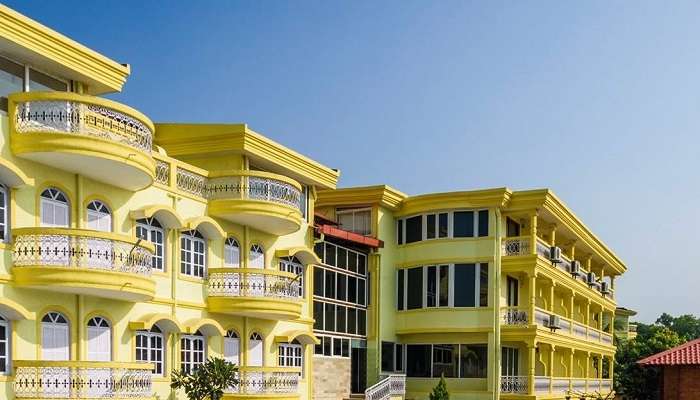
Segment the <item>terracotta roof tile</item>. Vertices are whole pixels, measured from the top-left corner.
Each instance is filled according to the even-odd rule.
[[[638,364],[643,365],[700,365],[700,338],[681,345],[645,358],[637,362]]]

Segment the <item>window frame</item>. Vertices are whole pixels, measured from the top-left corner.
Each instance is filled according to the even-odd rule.
[[[0,196],[2,199],[2,204],[0,207],[0,212],[2,215],[2,222],[0,222],[0,228],[2,231],[0,234],[0,243],[7,243],[10,241],[10,237],[11,229],[10,222],[8,218],[10,215],[9,209],[10,203],[9,204],[10,196],[10,188],[0,182]]]
[[[446,239],[477,239],[489,237],[490,231],[490,209],[486,208],[478,208],[476,209],[433,210],[429,212],[407,215],[396,219],[396,242],[398,246],[427,241],[432,241]],[[472,213],[472,219],[471,236],[455,236],[455,213],[465,212]],[[407,220],[412,219],[420,216],[421,230],[421,237],[419,240],[407,242]],[[486,231],[482,235],[481,224],[483,215],[486,215]],[[441,217],[445,217],[446,229],[444,235],[441,230],[442,222]],[[434,232],[434,236],[429,238],[429,232]],[[433,218],[433,222],[428,220]]]
[[[7,376],[12,375],[12,321],[5,317],[4,315],[0,314],[0,328],[4,328],[5,337],[0,336],[0,345],[4,346],[5,350],[5,354],[0,356],[0,367],[4,368],[0,372],[0,376]]]
[[[413,310],[440,309],[452,308],[463,309],[488,308],[491,301],[490,296],[492,288],[490,286],[491,272],[489,271],[490,263],[486,262],[475,262],[471,263],[446,263],[422,265],[399,268],[396,271],[396,296],[395,298],[396,310],[400,312]],[[474,271],[474,306],[455,306],[455,289],[456,285],[455,276],[455,271],[457,267],[463,265],[473,265]],[[409,271],[420,269],[422,278],[421,307],[417,307],[409,308],[409,286],[408,281]],[[428,306],[428,280],[430,267],[435,267],[436,283],[435,306]],[[445,306],[441,301],[442,291],[440,283],[440,271],[447,267],[448,302]],[[485,286],[487,290],[485,296],[486,304],[482,306],[482,290],[481,274],[482,270],[487,271],[486,276],[488,278]]]
[[[240,268],[242,260],[241,254],[242,255],[240,243],[236,238],[229,236],[224,242],[224,267],[231,268]],[[238,253],[238,258],[235,263],[231,263],[229,259],[229,253],[233,252],[233,248],[236,248]]]
[[[207,275],[207,260],[208,244],[206,239],[197,229],[187,231],[180,232],[180,274],[193,278],[204,279]],[[202,261],[201,266],[194,261],[197,256],[202,256]],[[202,246],[202,251],[198,253],[196,246],[198,244]],[[197,269],[201,267],[201,275],[197,274]],[[189,248],[185,248],[185,243],[189,243]],[[185,256],[185,255],[189,255],[189,261]]]
[[[372,207],[364,207],[360,208],[337,208],[335,211],[336,221],[341,229],[345,230],[362,235],[366,236],[372,234]],[[368,220],[367,227],[364,231],[359,231],[356,226],[356,214],[360,214],[368,213]],[[348,229],[341,224],[339,216],[343,215],[352,215],[352,228]]]
[[[198,331],[194,334],[181,336],[180,345],[180,370],[184,372],[191,372],[206,362],[207,356],[207,338]],[[202,350],[196,350],[193,345],[197,342],[202,342]],[[201,361],[198,362],[194,360],[199,355],[201,352]],[[188,361],[185,361],[185,353],[189,353],[190,356]],[[189,348],[185,349],[185,342],[190,344]]]
[[[165,229],[155,217],[151,217],[137,220],[135,226],[135,236],[153,244],[156,251],[154,253],[152,257],[152,269],[161,272],[167,272],[166,264],[167,256],[166,247],[167,237]],[[160,243],[153,239],[157,233],[160,233],[162,240]],[[140,234],[140,230],[144,231],[146,236]],[[158,252],[159,248],[161,253],[159,256]],[[156,265],[160,262],[160,266]]]
[[[167,338],[156,324],[149,330],[140,330],[135,332],[134,339],[134,347],[135,351],[134,358],[136,362],[145,362],[154,364],[154,369],[150,372],[155,376],[166,376],[166,358],[167,352],[165,351]],[[153,352],[156,352],[160,354],[160,361],[153,359]],[[139,336],[145,341],[146,347],[139,346]],[[139,355],[139,351],[145,351],[146,359],[140,359]],[[160,345],[160,348],[154,347],[152,340],[159,341]]]

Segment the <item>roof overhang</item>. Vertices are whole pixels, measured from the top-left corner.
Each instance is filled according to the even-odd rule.
[[[86,83],[87,87],[87,93],[94,95],[121,91],[124,84],[130,72],[129,66],[120,64],[19,13],[0,3],[0,55],[25,63],[30,64],[41,70],[60,77]]]
[[[318,191],[318,196],[315,205],[318,208],[329,206],[341,207],[378,205],[393,210],[397,210],[408,196],[394,188],[386,185],[378,185],[374,186],[342,188],[332,190],[326,190]]]
[[[295,257],[305,265],[316,264],[321,262],[320,258],[311,250],[306,247],[300,246],[298,247],[293,247],[284,249],[280,249],[275,252],[275,256],[279,258],[286,257]]]

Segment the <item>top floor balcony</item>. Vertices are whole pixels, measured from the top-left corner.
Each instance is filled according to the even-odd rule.
[[[154,127],[148,118],[134,109],[107,99],[67,92],[26,92],[9,95],[10,142],[13,153],[20,157],[89,177],[127,190],[139,190],[153,183],[156,164],[151,155]]]

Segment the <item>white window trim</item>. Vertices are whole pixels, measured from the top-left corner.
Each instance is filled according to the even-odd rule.
[[[8,218],[10,214],[9,209],[10,192],[9,188],[4,185],[0,183],[0,196],[2,196],[4,201],[3,202],[4,206],[0,212],[3,214],[3,219],[4,223],[2,224],[3,230],[3,234],[0,238],[0,242],[6,243],[9,242],[10,234],[10,222]]]
[[[166,261],[167,257],[166,253],[166,245],[167,237],[164,228],[158,227],[149,223],[137,222],[135,227],[143,229],[146,233],[147,237],[142,239],[152,243],[157,248],[159,245],[162,249],[161,264],[161,268],[155,267],[155,259],[157,259],[156,253],[153,254],[154,261],[152,267],[153,269],[158,271],[165,272],[166,270]],[[154,241],[154,231],[160,232],[163,239],[161,244]]]
[[[203,364],[207,359],[207,341],[205,336],[195,335],[182,335],[180,343],[180,364],[181,370],[186,370],[185,366],[189,366],[189,372],[193,371],[198,366]],[[198,341],[202,342],[202,363],[194,363],[194,355],[200,351],[194,350],[193,344]],[[190,352],[190,362],[185,362],[183,356],[181,355],[186,352]],[[186,341],[190,342],[190,349],[188,350],[184,349],[183,342]]]
[[[138,362],[146,362],[154,364],[161,364],[161,373],[156,372],[156,368],[152,369],[152,374],[158,376],[165,376],[166,366],[166,341],[165,336],[163,333],[148,331],[137,331],[135,337],[135,341],[137,336],[141,336],[145,338],[146,347],[138,347],[135,342],[135,351],[142,349],[146,350],[146,360],[138,360],[135,355],[135,360]],[[160,338],[161,348],[159,349],[154,349],[151,345],[151,338]],[[161,355],[161,361],[154,361],[152,358],[152,351],[159,351]]]
[[[180,251],[181,255],[180,264],[180,273],[184,275],[204,279],[207,275],[207,263],[208,259],[207,254],[208,251],[207,240],[184,233],[180,234]],[[197,275],[195,272],[195,255],[199,255],[201,254],[195,251],[194,243],[201,243],[203,246],[203,251],[201,255],[203,256],[202,275]],[[182,243],[183,239],[191,242],[189,250],[183,248]],[[182,252],[186,252],[190,254],[190,261],[186,262],[182,257]],[[182,271],[182,266],[185,262],[185,271]],[[189,265],[189,274],[187,271]]]
[[[4,327],[6,336],[5,338],[0,338],[0,343],[4,343],[6,353],[3,361],[0,360],[0,364],[4,363],[5,368],[4,372],[0,372],[0,375],[12,375],[12,330],[11,321],[0,315],[0,326]]]
[[[443,210],[438,210],[425,213],[404,216],[396,219],[397,245],[400,246],[427,241],[450,239],[485,239],[490,235],[479,237],[479,213],[482,211],[487,211],[489,209],[481,208],[479,209],[465,209]],[[473,212],[473,236],[463,237],[454,237],[454,212]],[[417,216],[421,216],[421,240],[410,243],[406,243],[406,220]],[[448,233],[446,237],[439,237],[439,218],[440,214],[447,214],[448,222]],[[435,215],[435,238],[427,238],[427,221],[428,215]],[[403,229],[399,238],[399,220],[401,222]],[[400,238],[401,244],[398,244]]]
[[[489,262],[470,262],[468,263],[456,263],[442,264],[420,265],[397,269],[395,276],[395,284],[398,289],[398,271],[403,270],[404,281],[403,284],[403,306],[399,310],[398,297],[395,302],[397,312],[418,310],[416,309],[408,310],[407,306],[408,302],[408,270],[418,268],[422,268],[422,286],[421,301],[422,307],[417,309],[443,309],[452,308],[467,309],[486,308],[489,306],[480,306],[481,271],[484,267],[488,272]],[[455,264],[474,264],[475,273],[474,280],[474,307],[469,307],[461,306],[456,308],[454,304],[455,294]],[[439,279],[440,266],[448,265],[448,288],[449,292],[448,299],[448,306],[440,306],[440,288]],[[428,272],[428,267],[432,266],[436,267],[436,297],[435,306],[427,307]]]

